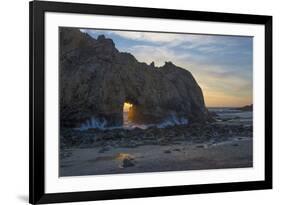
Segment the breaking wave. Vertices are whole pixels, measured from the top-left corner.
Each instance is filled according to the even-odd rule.
[[[172,116],[168,118],[161,123],[155,126],[158,128],[164,128],[169,126],[182,125],[186,125],[188,124],[188,120],[187,119],[182,117],[180,118],[174,115],[172,115]]]
[[[177,125],[187,125],[188,123],[188,119],[181,117],[177,117],[176,115],[172,115],[161,122],[156,124],[138,124],[128,121],[127,117],[127,113],[124,113],[124,122],[123,126],[110,126],[112,127],[107,126],[107,122],[104,118],[100,119],[93,117],[89,120],[88,120],[84,123],[82,123],[80,127],[75,129],[77,129],[83,131],[83,130],[94,129],[106,130],[117,129],[127,129],[129,130],[137,128],[143,129],[147,129],[152,127],[163,128],[164,128]]]
[[[79,128],[76,128],[82,131],[84,130],[93,129],[106,129],[107,127],[107,121],[105,119],[101,118],[101,119],[93,117],[91,119],[86,121],[86,122],[81,124]]]

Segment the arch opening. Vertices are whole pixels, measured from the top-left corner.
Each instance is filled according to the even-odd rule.
[[[133,107],[134,105],[131,103],[127,101],[125,101],[123,105],[123,125],[124,127],[128,127],[133,123],[132,119],[132,115],[133,111],[132,113]]]

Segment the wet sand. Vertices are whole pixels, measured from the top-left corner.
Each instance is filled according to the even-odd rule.
[[[186,141],[178,141],[171,145],[146,145],[129,148],[130,147],[102,147],[80,148],[74,148],[64,149],[63,153],[63,157],[60,158],[60,176],[102,175],[103,174],[134,173],[169,171],[194,170],[226,168],[236,168],[253,167],[252,159],[253,159],[252,137],[236,137],[229,140],[216,143],[215,142],[193,143]]]

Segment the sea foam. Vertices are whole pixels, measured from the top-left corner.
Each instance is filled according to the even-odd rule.
[[[123,126],[107,126],[107,122],[104,118],[98,119],[100,118],[93,117],[80,125],[80,127],[75,129],[77,129],[83,131],[83,130],[94,129],[106,130],[117,129],[127,129],[129,130],[137,128],[143,129],[147,129],[152,127],[163,128],[164,128],[177,125],[187,125],[188,123],[188,119],[182,117],[178,117],[175,115],[171,115],[165,119],[161,122],[156,124],[139,124],[128,121],[127,117],[127,113],[124,113],[124,122]]]

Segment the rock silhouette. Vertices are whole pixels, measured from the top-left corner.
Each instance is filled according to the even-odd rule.
[[[153,62],[149,65],[137,61],[135,57],[129,53],[121,52],[117,50],[113,41],[102,35],[95,39],[75,28],[60,28],[60,89],[60,124],[64,127],[79,127],[82,123],[94,118],[105,126],[119,126],[123,124],[123,104],[126,102],[133,104],[129,112],[129,117],[131,121],[138,123],[156,123],[161,121],[170,117],[174,117],[178,119],[186,119],[190,122],[205,122],[208,118],[208,112],[205,106],[203,95],[201,89],[190,72],[173,64],[172,62],[166,62],[164,66],[156,68]]]

